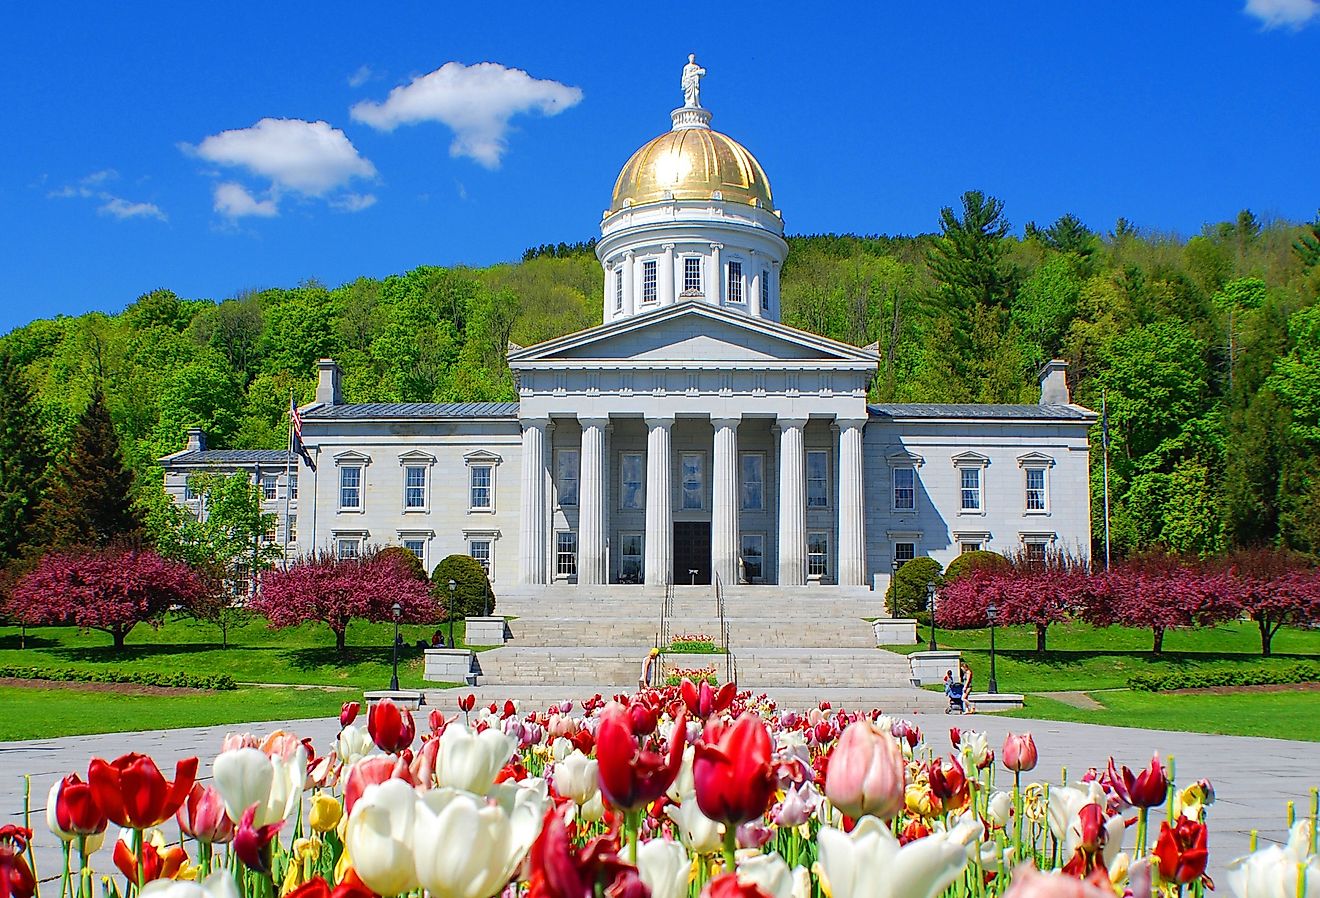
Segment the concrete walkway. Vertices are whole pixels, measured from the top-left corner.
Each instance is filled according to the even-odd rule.
[[[1285,832],[1285,801],[1296,800],[1299,816],[1309,807],[1309,788],[1320,783],[1320,743],[1140,730],[1060,722],[997,718],[986,715],[951,717],[940,714],[915,714],[909,717],[924,730],[930,743],[941,751],[949,747],[947,731],[950,726],[987,732],[997,750],[1008,730],[1033,732],[1040,752],[1039,778],[1058,781],[1061,767],[1067,765],[1071,779],[1080,776],[1089,767],[1103,765],[1110,754],[1133,769],[1148,762],[1153,750],[1176,757],[1178,778],[1183,785],[1203,776],[1213,782],[1218,798],[1210,813],[1212,874],[1221,874],[1230,860],[1246,851],[1249,830],[1259,829],[1262,840],[1281,840]],[[209,776],[209,764],[226,732],[265,733],[282,727],[312,738],[323,751],[339,730],[337,719],[312,720],[72,737],[0,744],[0,823],[20,821],[23,804],[23,774],[32,774],[32,803],[39,872],[44,878],[58,872],[59,858],[56,842],[44,825],[45,798],[52,782],[72,771],[85,777],[89,759],[94,756],[113,758],[130,750],[150,754],[171,777],[175,760],[197,754],[203,761],[201,776]],[[96,863],[109,870],[108,853],[101,852]]]

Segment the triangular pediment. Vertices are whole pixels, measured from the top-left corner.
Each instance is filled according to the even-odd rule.
[[[793,362],[875,367],[878,360],[874,350],[852,346],[782,325],[701,303],[687,302],[609,323],[509,353],[511,367],[558,361],[569,362],[606,361],[645,364],[698,362],[749,365]]]

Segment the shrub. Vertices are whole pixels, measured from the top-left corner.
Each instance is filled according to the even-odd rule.
[[[952,560],[944,572],[944,578],[946,582],[953,582],[965,576],[975,570],[1004,570],[1011,566],[1009,559],[998,553],[985,550],[978,550],[963,553]]]
[[[1274,668],[1235,670],[1184,671],[1165,674],[1144,673],[1134,675],[1127,680],[1130,689],[1143,691],[1162,691],[1178,689],[1208,688],[1222,686],[1267,685],[1313,682],[1320,681],[1320,662],[1301,662],[1296,664]]]
[[[424,582],[429,581],[424,565],[421,560],[413,551],[401,546],[388,546],[379,550],[374,557],[377,561],[387,563],[394,562],[410,573],[418,580]]]
[[[677,639],[672,641],[668,649],[670,653],[685,654],[724,654],[724,649],[715,645],[711,640],[698,641]]]
[[[85,670],[73,668],[53,668],[10,666],[0,666],[0,677],[58,682],[121,683],[155,686],[215,690],[233,690],[238,687],[230,675],[193,675],[181,672],[165,673],[146,671]]]
[[[450,603],[448,583],[452,579],[456,584],[454,600],[457,617],[480,616],[494,613],[495,598],[485,571],[479,562],[467,555],[453,554],[442,560],[435,568],[431,576],[431,594],[435,601],[441,620],[447,620]]]
[[[941,566],[935,559],[927,557],[919,557],[904,563],[895,574],[886,595],[887,607],[891,614],[900,617],[912,617],[919,611],[926,610],[927,602],[927,584],[933,582],[938,590],[945,582],[941,574]]]

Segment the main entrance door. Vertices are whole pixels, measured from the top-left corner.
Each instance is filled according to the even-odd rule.
[[[675,585],[704,584],[711,584],[711,522],[675,522],[673,526],[674,564],[673,581]]]

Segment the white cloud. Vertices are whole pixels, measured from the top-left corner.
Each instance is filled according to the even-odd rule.
[[[154,218],[160,221],[168,221],[167,214],[155,203],[131,201],[101,189],[104,184],[120,179],[119,173],[113,169],[104,169],[92,173],[78,180],[77,184],[69,184],[48,192],[46,197],[57,199],[91,199],[99,201],[98,213],[122,220],[136,218]]]
[[[232,219],[244,217],[273,217],[279,215],[276,201],[272,199],[258,200],[241,185],[233,182],[225,182],[215,186],[213,210]]]
[[[353,118],[379,130],[391,131],[400,125],[429,121],[439,121],[455,131],[450,150],[451,156],[468,156],[487,168],[497,168],[507,147],[506,136],[511,118],[517,114],[535,112],[551,117],[578,104],[583,96],[581,89],[550,80],[534,79],[524,71],[489,62],[468,66],[451,61],[433,72],[414,78],[409,84],[395,87],[383,102],[362,101],[351,108]]]
[[[207,137],[195,147],[183,146],[185,150],[218,165],[244,168],[271,181],[274,187],[319,197],[345,185],[355,178],[375,178],[376,170],[370,161],[361,156],[343,132],[322,121],[312,122],[296,119],[264,118],[249,128],[224,131]]]
[[[100,213],[120,219],[127,219],[143,217],[150,217],[162,221],[167,221],[167,216],[156,204],[143,202],[132,202],[116,196],[105,196],[103,204],[98,208]]]
[[[342,211],[353,212],[361,211],[375,204],[377,200],[376,195],[368,194],[347,193],[332,202],[332,206]]]
[[[1259,19],[1267,29],[1285,26],[1291,27],[1295,30],[1303,27],[1320,14],[1320,0],[1247,0],[1244,9],[1245,13]]]
[[[375,74],[369,66],[364,64],[347,78],[347,84],[353,88],[357,88],[361,86],[374,78]]]

